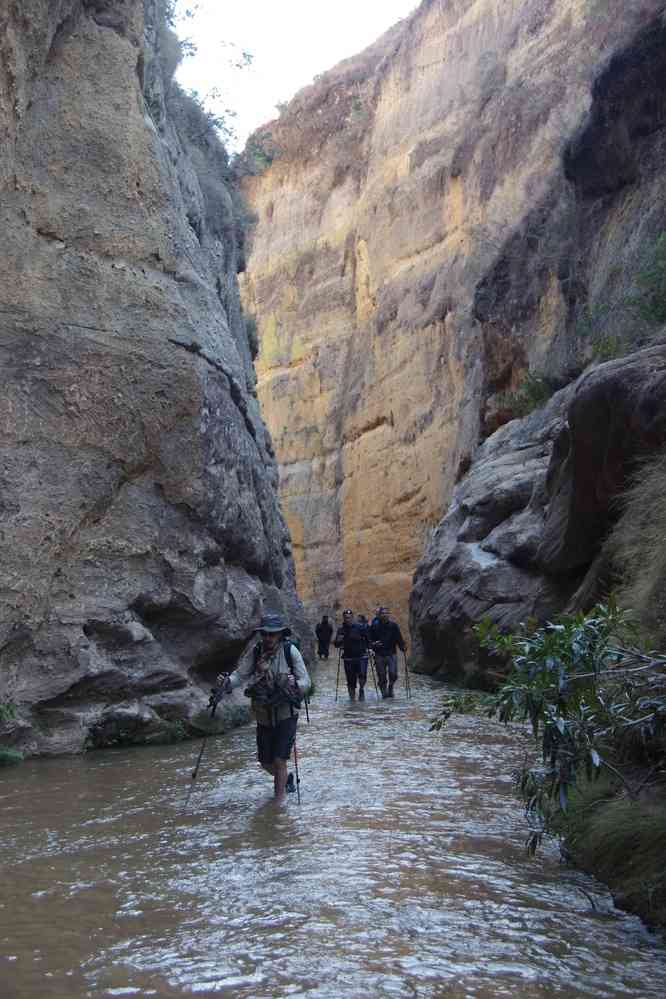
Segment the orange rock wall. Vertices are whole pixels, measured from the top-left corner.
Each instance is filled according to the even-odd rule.
[[[386,602],[404,624],[412,574],[428,531],[447,508],[457,475],[475,449],[499,392],[515,387],[528,369],[562,372],[568,363],[567,296],[555,249],[536,279],[527,315],[508,318],[477,307],[480,289],[497,298],[498,266],[511,240],[525,254],[531,238],[544,242],[538,228],[539,210],[560,197],[566,225],[567,196],[562,166],[562,147],[586,119],[595,75],[618,43],[641,27],[661,6],[657,0],[618,5],[581,0],[424,0],[419,9],[365,52],[335,68],[298,95],[269,130],[277,156],[268,170],[245,181],[245,192],[258,220],[242,289],[245,309],[257,317],[260,341],[258,392],[280,465],[282,503],[293,540],[300,595],[313,614],[347,605],[366,612]]]

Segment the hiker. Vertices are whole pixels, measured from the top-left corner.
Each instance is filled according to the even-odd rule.
[[[364,688],[367,680],[368,656],[368,634],[354,618],[352,610],[348,609],[343,612],[343,623],[338,629],[334,642],[335,647],[341,650],[343,659],[350,700],[355,700],[357,680],[359,688],[359,700],[365,700]]]
[[[318,643],[318,658],[328,660],[329,656],[329,648],[333,632],[333,628],[329,620],[328,615],[324,614],[321,621],[316,625],[315,632]]]
[[[398,624],[390,618],[386,607],[379,607],[377,616],[370,628],[370,644],[375,653],[375,661],[380,689],[384,699],[394,697],[393,689],[397,676],[397,664],[396,647],[406,652],[406,646]]]
[[[293,774],[287,774],[287,764],[295,739],[300,703],[310,690],[311,682],[301,654],[295,644],[287,639],[292,631],[278,614],[263,615],[258,630],[260,641],[249,648],[241,659],[236,670],[229,675],[222,674],[218,679],[218,684],[226,692],[246,684],[244,692],[252,700],[252,707],[257,723],[257,740],[258,760],[263,769],[274,778],[274,792],[276,800],[281,800],[287,791],[294,791]]]

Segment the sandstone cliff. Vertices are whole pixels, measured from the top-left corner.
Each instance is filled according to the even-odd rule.
[[[664,23],[660,0],[607,4],[592,0],[424,0],[416,12],[355,59],[345,62],[298,95],[262,141],[276,157],[267,171],[246,181],[246,192],[259,218],[243,285],[244,301],[260,320],[259,397],[279,455],[282,496],[303,597],[314,610],[349,603],[365,609],[382,600],[404,616],[412,574],[427,534],[448,507],[455,481],[467,468],[481,440],[509,418],[504,399],[531,372],[547,378],[551,387],[563,386],[578,374],[595,347],[626,337],[625,349],[642,342],[647,329],[624,309],[642,248],[663,229]]]
[[[283,610],[299,623],[289,539],[276,499],[277,471],[269,438],[260,419],[252,360],[238,296],[236,272],[242,264],[242,228],[235,191],[226,180],[226,156],[192,103],[165,85],[162,44],[167,37],[156,0],[5,0],[0,8],[0,210],[3,231],[0,324],[2,470],[0,476],[0,705],[15,704],[17,713],[0,731],[2,740],[34,754],[81,750],[88,742],[107,742],[116,724],[131,735],[156,734],[174,720],[189,725],[206,702],[208,682],[219,668],[232,665],[264,605]]]

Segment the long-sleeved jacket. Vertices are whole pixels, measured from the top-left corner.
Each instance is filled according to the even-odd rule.
[[[377,619],[372,624],[370,628],[370,641],[378,655],[394,655],[397,647],[405,652],[405,643],[398,625],[395,621],[389,620],[384,623]]]
[[[246,687],[260,679],[267,668],[275,676],[292,672],[302,696],[308,695],[311,687],[311,681],[300,652],[295,645],[291,644],[292,669],[290,671],[285,654],[284,642],[280,643],[270,660],[262,662],[260,669],[255,668],[255,651],[257,643],[253,642],[243,655],[236,670],[229,677],[231,688]],[[252,701],[252,710],[259,725],[273,726],[276,722],[299,714],[297,710],[288,704],[281,704],[274,708]]]
[[[333,628],[329,621],[323,621],[323,620],[317,624],[315,629],[315,633],[318,640],[326,644],[330,643],[331,638],[333,634]]]
[[[349,660],[360,659],[368,655],[368,642],[367,629],[355,622],[348,624],[344,624],[339,627],[335,637],[334,644],[336,648],[341,648],[343,652],[343,658]]]

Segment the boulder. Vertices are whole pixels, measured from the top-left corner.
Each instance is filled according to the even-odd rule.
[[[504,629],[513,629],[530,618],[541,623],[565,609],[587,609],[599,598],[608,569],[602,545],[620,510],[619,498],[643,460],[666,446],[666,343],[594,367],[528,417],[508,423],[484,442],[456,490],[450,510],[432,534],[415,572],[410,601],[410,620],[415,660],[424,671],[447,677],[466,677],[489,661],[480,653],[472,627],[486,617]]]

